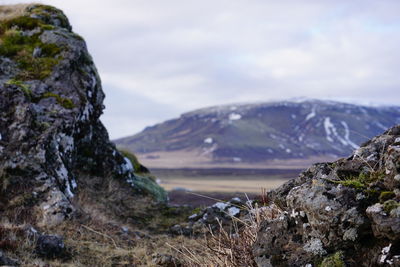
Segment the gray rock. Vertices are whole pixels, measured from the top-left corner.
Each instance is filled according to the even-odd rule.
[[[379,203],[371,206],[366,209],[366,213],[371,220],[371,226],[375,237],[380,238],[386,238],[390,240],[400,240],[400,219],[397,215],[396,208],[392,215],[391,211],[388,215],[383,209],[383,205]]]
[[[36,248],[36,253],[41,256],[47,258],[58,258],[64,256],[65,252],[65,246],[62,237],[55,235],[42,235],[37,239]]]
[[[0,203],[6,212],[0,212],[1,215],[16,223],[21,223],[27,220],[33,224],[40,226],[56,225],[69,218],[73,218],[78,212],[73,200],[76,194],[84,188],[91,198],[96,199],[99,194],[107,192],[108,203],[97,202],[108,212],[113,212],[125,217],[132,216],[139,201],[148,204],[166,201],[166,193],[150,178],[137,176],[124,158],[110,141],[106,130],[100,120],[104,107],[103,102],[105,96],[103,92],[100,79],[84,40],[71,31],[71,26],[62,11],[48,6],[29,5],[25,14],[40,21],[35,29],[26,29],[22,26],[16,26],[24,37],[31,38],[34,45],[29,52],[30,60],[36,64],[38,68],[23,68],[15,55],[5,53],[0,55],[0,185],[5,191]],[[97,182],[96,193],[88,184]],[[14,216],[13,212],[17,207],[22,216]],[[110,192],[108,186],[111,182],[115,190]],[[158,192],[157,197],[151,192]],[[125,207],[121,209],[121,202]]]
[[[33,55],[31,56],[36,57],[40,57],[41,53],[42,53],[42,49],[39,47],[35,47],[35,49],[33,51]]]
[[[330,255],[340,251],[343,262],[350,266],[374,266],[380,264],[393,264],[400,253],[398,245],[393,245],[383,262],[379,262],[383,245],[388,243],[399,244],[400,240],[399,199],[397,194],[399,187],[397,176],[400,170],[400,148],[394,140],[399,140],[400,126],[396,126],[381,135],[374,138],[356,150],[351,157],[331,163],[316,164],[304,172],[296,179],[288,182],[279,188],[268,193],[268,197],[282,209],[282,215],[277,219],[263,222],[253,249],[253,253],[259,266],[304,266],[312,262],[320,262],[326,258],[325,262],[331,262]]]
[[[182,266],[182,265],[177,258],[176,258],[171,255],[156,253],[155,252],[152,256],[152,262],[158,266],[171,267],[177,267]]]
[[[0,251],[0,265],[3,266],[19,266],[19,264],[18,260],[12,259],[8,257],[3,253],[5,252]]]

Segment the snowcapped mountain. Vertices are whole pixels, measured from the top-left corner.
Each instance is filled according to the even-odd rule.
[[[258,162],[275,159],[301,159],[325,156],[334,157],[347,155],[362,143],[386,130],[387,128],[400,123],[400,107],[381,107],[363,106],[332,101],[312,100],[287,101],[251,104],[244,104],[210,107],[183,114],[179,118],[170,120],[145,129],[141,133],[114,141],[118,146],[149,157],[158,157],[157,153],[161,153],[164,157],[168,157],[168,153],[180,151],[193,151],[195,155],[201,157],[205,156],[214,162]]]

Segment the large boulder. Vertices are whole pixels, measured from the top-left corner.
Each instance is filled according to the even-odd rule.
[[[322,265],[336,261],[339,266],[372,266],[385,265],[400,266],[400,178],[400,126],[396,126],[361,146],[348,158],[331,163],[316,164],[301,174],[297,179],[290,181],[279,188],[269,193],[271,200],[281,208],[281,216],[275,219],[264,221],[258,236],[253,252],[259,266],[315,266]]]
[[[72,31],[72,27],[63,12],[53,7],[35,4],[31,5],[4,6],[0,8],[0,193],[0,214],[2,218],[16,223],[27,222],[38,225],[54,225],[74,216],[78,210],[84,209],[79,201],[83,194],[86,202],[97,202],[98,208],[122,218],[133,217],[138,205],[165,202],[167,198],[166,194],[148,174],[137,176],[131,161],[120,153],[110,141],[106,130],[99,118],[104,108],[104,95],[98,73],[83,39]]]

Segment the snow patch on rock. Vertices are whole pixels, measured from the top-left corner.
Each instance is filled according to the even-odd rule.
[[[236,207],[230,207],[228,210],[228,214],[233,217],[234,216],[235,216],[240,213],[240,209]]]
[[[204,139],[204,143],[208,144],[212,144],[213,143],[213,139],[210,137],[208,137]]]
[[[341,121],[341,123],[343,126],[345,130],[345,134],[344,138],[347,144],[348,145],[349,145],[355,149],[357,149],[359,146],[350,140],[350,133],[349,128],[346,122],[345,121]]]
[[[216,207],[220,209],[220,210],[224,210],[225,208],[229,206],[229,204],[222,202],[218,202],[214,204],[213,207]]]
[[[311,119],[316,116],[316,107],[314,106],[311,111],[311,113],[309,113],[306,117],[305,121],[307,121]]]
[[[330,118],[331,117],[326,117],[324,120],[324,127],[326,134],[326,138],[329,142],[333,142],[333,140],[331,136],[332,134],[332,129],[334,129],[335,128],[333,124],[331,123]]]
[[[240,114],[236,113],[232,113],[230,114],[229,115],[229,120],[232,121],[236,120],[240,120],[242,117]]]

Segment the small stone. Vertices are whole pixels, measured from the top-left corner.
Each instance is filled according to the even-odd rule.
[[[303,247],[305,251],[312,253],[312,254],[321,256],[326,254],[327,253],[325,249],[324,250],[323,245],[320,239],[312,239],[303,246],[305,247]]]
[[[400,218],[400,207],[398,207],[390,211],[390,216],[396,218]]]
[[[177,259],[171,255],[165,254],[155,253],[152,255],[152,259],[153,263],[157,264],[157,266],[172,267],[181,266],[181,265]]]
[[[43,235],[38,238],[36,245],[36,252],[41,256],[47,258],[57,258],[61,256],[65,253],[65,246],[62,237],[61,237],[57,235]]]
[[[33,52],[32,56],[35,57],[40,57],[42,52],[42,49],[39,47],[35,47],[33,51]]]
[[[15,266],[19,265],[17,260],[13,259],[12,259],[8,257],[1,251],[0,252],[0,266]]]
[[[379,203],[377,203],[373,205],[368,207],[366,210],[367,213],[379,213],[383,211],[383,205]]]
[[[325,206],[325,211],[329,212],[330,211],[333,209],[329,206],[327,206],[326,208]]]
[[[356,196],[356,200],[358,201],[366,198],[366,196],[362,193],[358,193]]]
[[[358,235],[357,233],[357,229],[353,228],[351,228],[349,229],[345,232],[343,236],[343,240],[346,240],[355,241]]]

